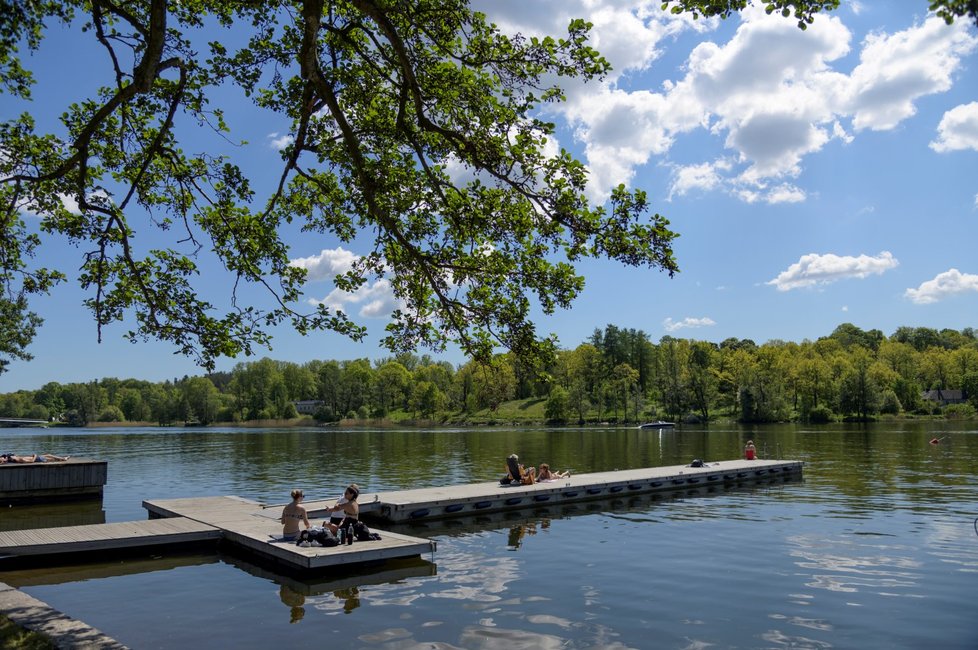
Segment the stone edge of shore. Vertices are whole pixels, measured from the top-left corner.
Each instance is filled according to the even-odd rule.
[[[57,648],[80,648],[122,650],[128,650],[126,646],[93,627],[83,622],[70,617],[45,603],[7,584],[0,582],[0,611],[16,624],[28,630],[46,635]]]

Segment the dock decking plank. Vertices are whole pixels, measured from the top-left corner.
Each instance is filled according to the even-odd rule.
[[[153,520],[99,524],[57,528],[48,528],[0,532],[0,556],[27,556],[54,553],[97,551],[131,547],[219,539],[220,529],[193,520],[176,519],[172,520]]]

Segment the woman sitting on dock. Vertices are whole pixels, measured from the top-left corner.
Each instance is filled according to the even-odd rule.
[[[555,480],[570,477],[570,472],[568,471],[563,472],[559,471],[551,471],[549,464],[543,462],[539,467],[536,477],[538,482]]]
[[[331,515],[328,525],[331,531],[335,534],[340,529],[347,529],[359,520],[359,504],[356,502],[360,492],[358,485],[354,483],[347,487],[344,493],[344,498],[339,501],[330,510]],[[336,517],[334,513],[338,513],[342,514],[343,518],[338,524],[334,523]]]
[[[519,457],[515,454],[511,454],[507,459],[507,467],[510,479],[510,483],[514,483],[526,485],[534,484],[536,480],[536,468],[532,467],[529,470],[525,469],[523,465],[519,463]]]
[[[311,527],[306,510],[300,503],[304,497],[302,489],[295,489],[291,491],[292,502],[284,507],[282,512],[281,521],[283,525],[283,541],[293,541],[299,537],[299,522],[303,521],[307,530]]]

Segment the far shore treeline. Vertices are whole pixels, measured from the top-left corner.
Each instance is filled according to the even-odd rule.
[[[528,367],[512,354],[500,354],[487,364],[469,362],[460,366],[410,354],[375,360],[315,360],[302,364],[265,359],[237,364],[232,370],[156,383],[135,379],[106,378],[86,383],[48,383],[39,390],[0,394],[0,416],[55,421],[78,426],[105,421],[167,425],[233,423],[257,420],[376,421],[466,423],[524,421],[577,424],[596,422],[631,423],[660,418],[688,423],[724,419],[750,423],[797,421],[818,423],[840,420],[870,420],[882,416],[930,416],[974,418],[978,407],[978,333],[970,327],[963,330],[899,327],[890,337],[846,323],[820,339],[798,343],[774,340],[758,345],[751,340],[731,338],[718,343],[665,336],[655,345],[643,331],[609,325],[572,350],[561,350],[549,368]]]

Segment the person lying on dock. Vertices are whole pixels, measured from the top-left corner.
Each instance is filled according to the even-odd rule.
[[[335,535],[339,529],[344,529],[349,536],[350,532],[350,528],[359,518],[359,504],[356,502],[360,492],[358,485],[354,483],[347,487],[344,493],[344,498],[337,502],[330,510],[330,521],[326,524]],[[338,524],[333,523],[336,518],[336,513],[339,513],[342,517]]]
[[[536,477],[537,482],[556,480],[558,479],[570,477],[570,472],[568,471],[563,472],[559,471],[551,471],[549,464],[543,462],[539,467]]]
[[[300,489],[295,489],[291,491],[292,502],[284,507],[281,518],[281,522],[283,525],[283,541],[293,541],[297,539],[300,531],[299,526],[300,521],[304,523],[306,529],[308,530],[311,526],[306,510],[300,503],[304,497],[304,492]]]
[[[0,454],[0,464],[5,463],[24,463],[47,462],[63,462],[69,460],[71,456],[59,456],[52,454],[34,454],[27,456],[16,455],[10,453]]]
[[[507,466],[509,479],[509,483],[528,485],[534,484],[536,480],[536,467],[531,467],[527,470],[523,465],[519,463],[519,457],[515,454],[511,454],[507,459]]]

